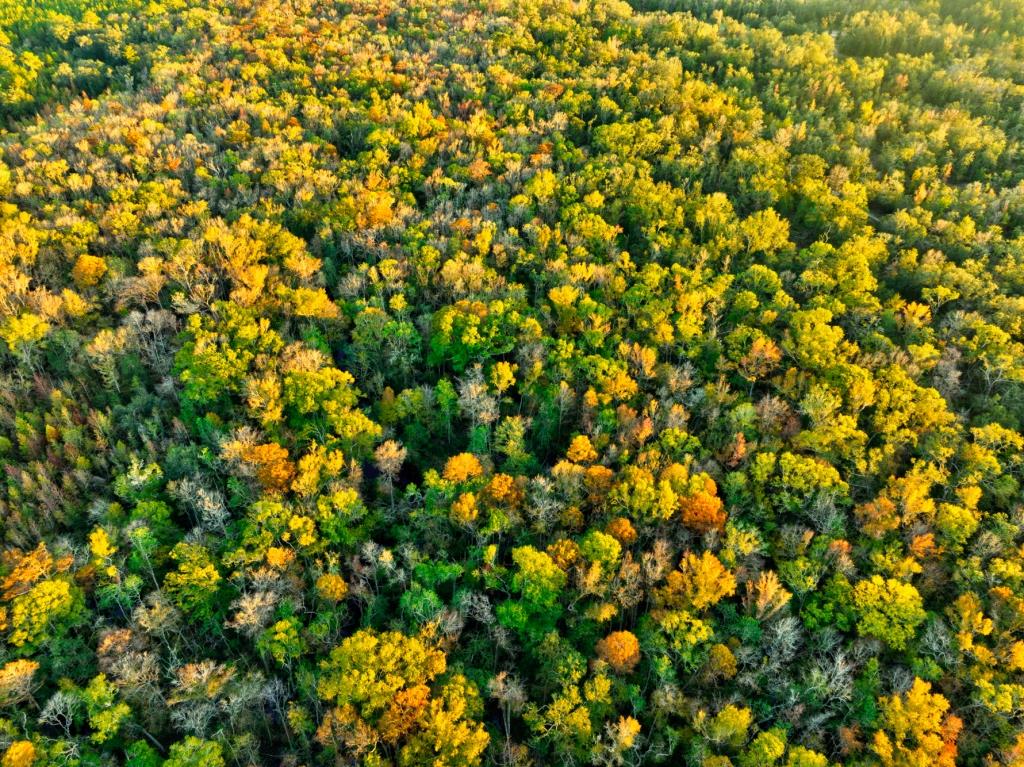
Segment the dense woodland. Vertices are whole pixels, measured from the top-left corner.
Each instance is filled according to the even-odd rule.
[[[1024,767],[1024,1],[988,0],[0,0],[0,767],[346,767],[639,767]]]

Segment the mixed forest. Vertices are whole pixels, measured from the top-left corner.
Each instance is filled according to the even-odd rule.
[[[0,767],[1024,767],[1024,1],[1005,0],[0,0]]]

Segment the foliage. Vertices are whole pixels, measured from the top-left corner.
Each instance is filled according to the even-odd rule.
[[[1017,0],[173,0],[0,0],[0,761],[4,767],[551,765],[726,767],[1012,766],[1024,761],[1024,53],[1024,14]]]

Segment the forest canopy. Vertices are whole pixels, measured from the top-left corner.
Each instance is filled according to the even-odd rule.
[[[0,0],[0,767],[547,767],[957,767],[1024,767],[1024,3],[1009,0]]]

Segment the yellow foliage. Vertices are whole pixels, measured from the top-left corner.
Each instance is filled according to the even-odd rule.
[[[710,648],[704,669],[704,673],[711,679],[723,678],[729,680],[737,674],[737,662],[734,654],[727,645],[719,643],[714,645]]]
[[[627,631],[618,631],[610,634],[598,642],[595,649],[599,658],[607,662],[612,669],[619,673],[630,673],[640,661],[640,648],[639,643],[635,635]]]
[[[295,554],[293,550],[285,547],[269,547],[266,553],[266,561],[272,567],[279,570],[284,569],[295,559]]]
[[[520,504],[523,498],[523,493],[513,477],[507,474],[499,473],[492,476],[482,493],[489,502],[504,504],[514,508]]]
[[[469,767],[478,763],[490,737],[476,720],[482,709],[475,688],[461,674],[432,689],[429,685],[447,669],[444,653],[427,645],[422,639],[393,632],[377,633],[370,630],[361,630],[341,643],[321,665],[323,670],[318,687],[320,697],[336,705],[326,715],[316,734],[320,743],[343,745],[356,754],[367,753],[381,743],[397,746],[399,764],[430,764],[436,767]]]
[[[347,583],[342,576],[332,573],[326,573],[318,578],[316,584],[316,588],[319,594],[324,598],[333,602],[339,602],[346,598],[349,588]]]
[[[291,485],[291,489],[299,495],[305,497],[310,497],[317,493],[325,481],[338,476],[343,470],[345,466],[345,458],[342,451],[333,449],[329,450],[322,445],[314,444],[306,455],[302,456],[298,461],[296,475]]]
[[[585,435],[579,435],[574,437],[567,452],[568,459],[576,463],[591,463],[597,460],[598,455],[589,438]]]
[[[854,590],[854,602],[859,613],[858,629],[861,634],[877,637],[896,649],[903,649],[916,630],[926,617],[921,597],[913,585],[890,578],[886,579],[876,575],[858,582]]]
[[[21,647],[28,643],[35,643],[44,638],[52,620],[69,614],[74,606],[74,597],[69,583],[64,580],[47,580],[36,585],[28,593],[16,598],[13,603],[11,618],[12,631],[8,640],[14,647]]]
[[[515,384],[515,374],[518,369],[518,365],[512,364],[504,361],[500,361],[495,364],[490,373],[490,383],[499,394],[503,393]]]
[[[904,694],[883,698],[880,702],[880,714],[881,728],[874,735],[871,747],[885,767],[954,767],[957,751],[956,742],[962,722],[956,717],[946,714],[950,704],[941,694],[932,694],[930,684],[916,678],[910,689]]]
[[[33,676],[40,666],[36,661],[20,659],[6,663],[0,671],[0,706],[8,706],[19,702],[27,697],[31,691]]]
[[[304,547],[311,546],[317,542],[315,522],[309,517],[302,515],[292,515],[288,520],[288,524],[289,532],[294,535],[295,540],[298,545]],[[289,534],[285,534],[282,538],[287,538]]]
[[[95,286],[100,281],[107,271],[107,265],[104,259],[100,257],[82,254],[78,258],[72,270],[72,277],[77,285],[83,288]]]
[[[614,478],[614,471],[606,466],[597,465],[588,467],[584,475],[584,484],[589,492],[591,499],[597,502],[603,501],[603,496],[611,486]]]
[[[467,492],[460,495],[453,503],[451,507],[451,512],[452,516],[455,520],[464,524],[469,524],[476,520],[479,514],[476,502],[476,496],[472,493]]]
[[[982,602],[975,594],[969,592],[960,595],[946,611],[956,629],[958,642],[961,650],[965,652],[974,648],[974,639],[975,635],[987,636],[991,633],[994,627],[993,621],[984,615]]]
[[[103,528],[95,528],[89,536],[90,547],[90,551],[93,557],[98,560],[104,560],[113,555],[116,551],[116,547],[111,544],[108,534]]]
[[[476,456],[470,453],[461,453],[448,459],[443,470],[443,476],[445,480],[456,483],[464,482],[483,474],[483,468]]]
[[[247,392],[246,403],[252,416],[265,426],[279,422],[282,418],[283,408],[281,397],[282,389],[280,379],[275,375],[267,375],[260,378],[252,378],[247,381]]]
[[[269,491],[282,491],[288,488],[295,474],[295,464],[289,460],[288,451],[277,443],[272,442],[266,444],[256,445],[246,448],[243,454],[244,460],[254,465],[258,481]]]
[[[702,610],[714,605],[722,599],[735,593],[737,581],[712,552],[706,551],[699,556],[691,552],[685,554],[678,569],[669,574],[665,587],[656,591],[656,598],[666,606],[674,608],[688,607],[697,610]]]
[[[1,767],[30,767],[35,761],[37,754],[35,746],[32,742],[24,740],[21,740],[12,742],[0,762]]]
[[[294,307],[295,315],[299,317],[322,319],[334,319],[338,317],[340,312],[338,307],[329,297],[323,288],[315,289],[301,287],[290,292],[290,299]]]
[[[29,347],[46,337],[50,329],[50,325],[38,315],[26,312],[16,316],[9,317],[0,328],[0,336],[12,351],[22,352]]]
[[[1010,670],[1016,672],[1024,671],[1024,641],[1016,641],[1011,644],[1007,652],[1007,665]]]
[[[561,309],[565,309],[573,305],[580,294],[579,290],[573,286],[569,285],[563,285],[549,289],[548,296],[549,300],[557,307]]]
[[[322,698],[343,705],[350,703],[359,707],[364,718],[383,713],[398,692],[408,686],[431,681],[444,672],[447,666],[444,653],[425,644],[422,639],[393,632],[378,633],[368,630],[361,630],[344,640],[321,665],[324,672],[319,681],[318,689]]]
[[[5,559],[14,558],[15,562],[11,571],[4,580],[2,586],[4,590],[3,600],[8,601],[21,594],[25,593],[33,584],[49,575],[54,571],[55,565],[54,559],[48,551],[44,542],[40,542],[30,553],[22,554],[17,550],[5,552]]]
[[[82,317],[89,309],[89,303],[81,296],[77,292],[67,289],[61,290],[61,298],[63,302],[62,310],[68,316],[74,318]]]
[[[624,750],[632,748],[642,729],[640,723],[634,718],[630,716],[628,717],[620,717],[613,727],[614,741],[618,750]]]
[[[615,604],[607,602],[601,602],[595,604],[588,608],[586,614],[588,618],[598,623],[606,623],[611,620],[619,614],[619,609]]]
[[[471,767],[480,763],[483,754],[489,742],[489,735],[482,725],[476,721],[481,709],[475,688],[462,675],[456,675],[440,691],[440,695],[431,699],[425,711],[399,753],[399,763],[404,765],[427,764],[437,767]]]
[[[709,739],[715,743],[734,747],[740,745],[746,738],[746,734],[754,720],[750,709],[729,704],[720,710],[711,720],[706,723],[705,731]]]

